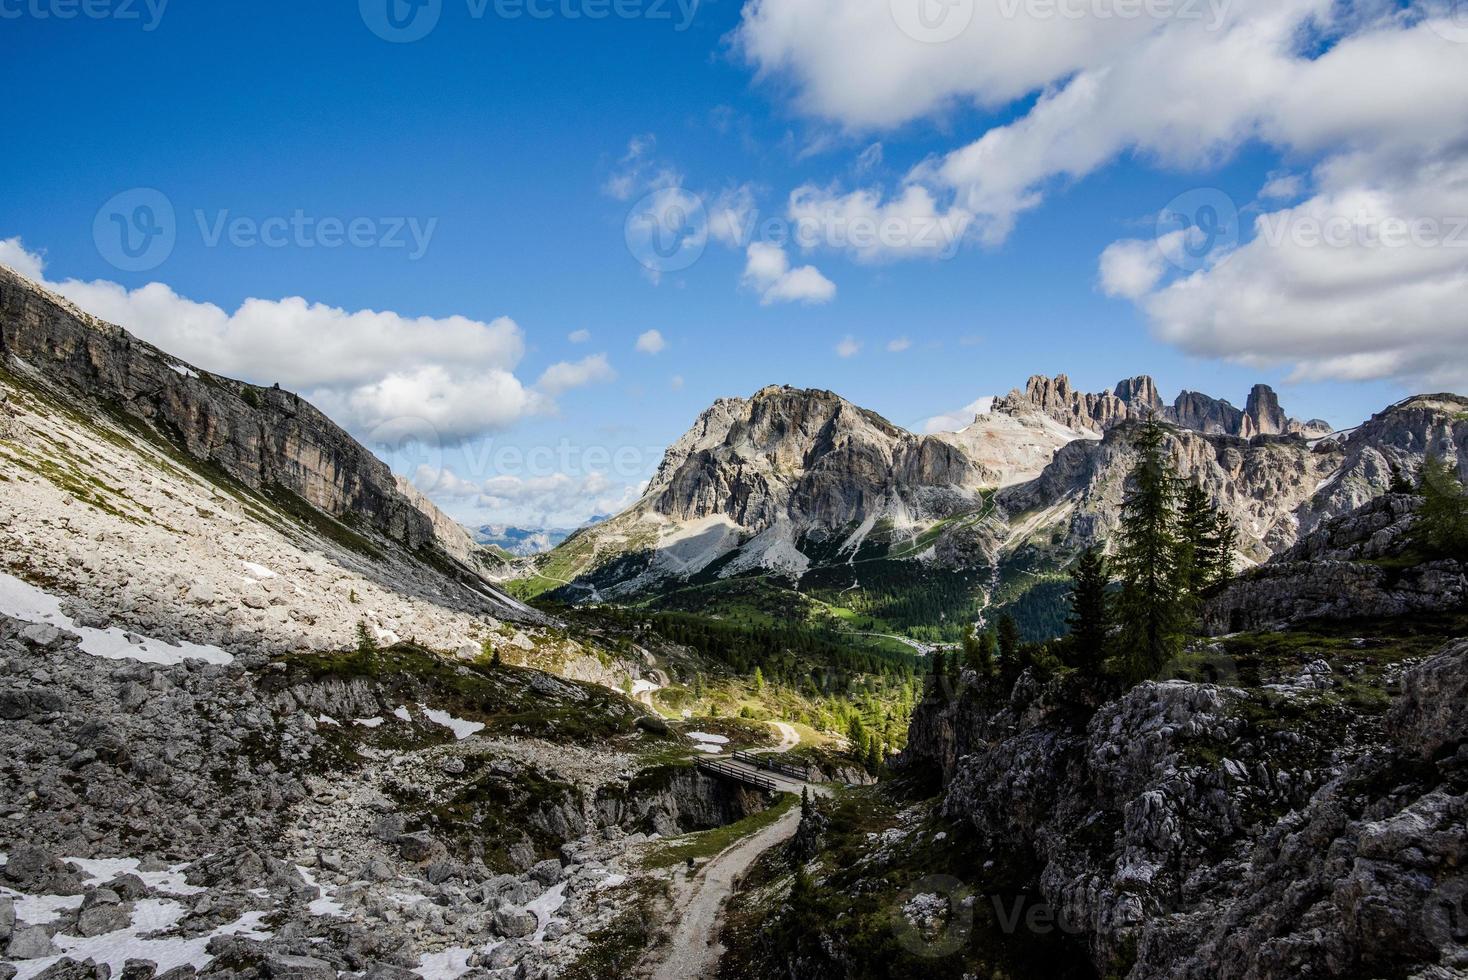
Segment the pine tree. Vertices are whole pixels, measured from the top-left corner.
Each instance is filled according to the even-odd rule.
[[[803,821],[809,818],[812,813],[812,807],[810,799],[808,787],[802,787],[800,809],[801,820]]]
[[[1419,472],[1419,493],[1422,497],[1413,526],[1413,538],[1430,553],[1447,557],[1468,558],[1468,497],[1452,466],[1435,454],[1429,454],[1422,463]]]
[[[1011,615],[1006,613],[1000,617],[998,624],[998,638],[997,642],[1001,676],[1011,685],[1024,670],[1026,664],[1023,658],[1020,636],[1017,624]]]
[[[377,651],[378,647],[376,640],[366,621],[359,619],[356,628],[357,649],[360,654],[369,654]]]
[[[1071,664],[1086,675],[1098,675],[1105,652],[1109,615],[1107,594],[1108,576],[1105,558],[1099,547],[1092,546],[1079,556],[1070,571],[1072,581],[1071,612],[1067,620],[1071,631]]]
[[[1214,540],[1218,524],[1218,514],[1205,491],[1196,484],[1190,483],[1182,491],[1178,522],[1178,578],[1189,597],[1195,599],[1204,591],[1212,576],[1216,544]]]
[[[981,679],[991,675],[993,667],[995,645],[993,635],[987,631],[981,634],[972,628],[965,633],[963,642],[965,665]]]
[[[1237,530],[1231,519],[1219,510],[1216,515],[1216,524],[1210,543],[1211,553],[1206,587],[1212,587],[1224,583],[1234,576],[1235,553],[1237,546]]]
[[[1140,456],[1129,477],[1130,487],[1124,499],[1114,564],[1122,584],[1118,612],[1125,672],[1133,683],[1152,675],[1177,654],[1183,637],[1185,622],[1185,593],[1178,566],[1179,544],[1176,509],[1177,478],[1163,450],[1164,428],[1153,418],[1143,424],[1136,441]]]
[[[754,688],[757,693],[762,693],[765,688],[765,682],[761,667],[755,666],[753,673],[753,682]]]
[[[1393,462],[1390,466],[1390,476],[1388,492],[1394,494],[1414,494],[1417,490],[1406,477],[1401,467]]]

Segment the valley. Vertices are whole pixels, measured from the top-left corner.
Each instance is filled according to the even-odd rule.
[[[1344,434],[1286,417],[1267,387],[1255,387],[1244,409],[1189,391],[1167,406],[1146,377],[1091,396],[1038,376],[957,431],[917,436],[829,392],[777,387],[717,402],[671,448],[639,501],[534,555],[479,541],[305,400],[196,369],[0,268],[0,980],[236,980],[787,977],[1450,976],[1468,954],[1445,919],[1462,895],[1468,565],[1421,537],[1436,499],[1402,473],[1468,474],[1468,399],[1447,393],[1406,398]],[[1164,464],[1236,532],[1220,579],[1201,590],[1178,654],[1144,677],[1079,658],[1072,630],[1074,565],[1092,546],[1119,548],[1150,432]]]

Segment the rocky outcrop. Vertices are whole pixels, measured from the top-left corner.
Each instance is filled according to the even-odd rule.
[[[89,412],[117,414],[142,425],[183,452],[256,492],[286,491],[334,518],[359,522],[412,551],[438,547],[449,553],[462,550],[462,530],[440,535],[450,523],[426,499],[405,497],[389,467],[314,407],[292,392],[246,384],[205,372],[135,338],[122,328],[98,320],[7,269],[0,268],[0,366],[24,383],[28,378],[65,389],[66,397]]]
[[[900,501],[921,509],[941,495],[970,496],[961,490],[979,485],[982,477],[962,453],[943,440],[913,435],[829,392],[768,386],[748,400],[723,400],[703,415],[693,429],[669,451],[648,492],[652,511],[682,521],[724,515],[755,534],[781,520],[832,527],[863,519]]]
[[[1257,691],[1173,681],[1144,683],[1090,711],[1093,697],[1064,680],[1042,685],[1024,676],[1006,700],[981,684],[924,700],[915,714],[901,768],[915,776],[926,770],[940,777],[946,816],[970,827],[987,853],[1032,856],[1049,915],[1085,938],[1098,974],[1145,978],[1358,976],[1447,976],[1468,965],[1468,947],[1457,919],[1468,883],[1461,870],[1468,853],[1468,772],[1463,765],[1468,726],[1461,699],[1468,676],[1468,643],[1458,641],[1402,675],[1402,696],[1389,716],[1387,738],[1369,717],[1343,714],[1323,700],[1319,720],[1304,722],[1309,712],[1275,716],[1282,731],[1256,727],[1264,695]],[[947,872],[963,880],[964,867]]]
[[[1242,428],[1243,413],[1225,400],[1217,399],[1202,393],[1184,390],[1176,397],[1170,417],[1177,425],[1207,434],[1238,434]]]
[[[1273,627],[1312,619],[1398,616],[1454,610],[1468,604],[1468,565],[1456,560],[1420,561],[1406,556],[1412,545],[1410,530],[1419,497],[1387,493],[1340,517],[1322,522],[1298,542],[1263,565],[1244,573],[1205,600],[1202,612],[1203,628],[1212,634]]]
[[[1385,617],[1461,609],[1468,601],[1468,566],[1453,560],[1430,562],[1397,568],[1364,562],[1322,560],[1318,561],[1263,565],[1246,573],[1228,585],[1220,594],[1206,599],[1202,618],[1205,631],[1212,634],[1271,628],[1317,619],[1346,619],[1362,617]]]

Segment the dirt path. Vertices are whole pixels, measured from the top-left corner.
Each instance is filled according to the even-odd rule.
[[[788,723],[774,721],[769,723],[778,730],[781,736],[781,741],[772,751],[779,753],[789,752],[801,743],[801,737],[798,731]]]
[[[700,980],[714,976],[725,947],[718,941],[723,904],[733,892],[738,880],[760,854],[792,837],[798,828],[800,817],[799,808],[792,808],[772,825],[725,850],[711,860],[691,881],[684,879],[675,886],[674,906],[681,912],[667,952],[653,976],[653,980]]]

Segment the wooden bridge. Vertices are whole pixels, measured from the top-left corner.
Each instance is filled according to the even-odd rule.
[[[730,761],[721,759],[699,759],[698,769],[708,774],[734,780],[773,793],[783,791],[772,779],[762,775],[757,771]]]
[[[781,761],[773,755],[759,755],[743,751],[736,751],[733,756],[734,761],[754,766],[758,769],[771,772],[803,782],[809,782],[811,777],[811,767],[807,765],[798,765]]]

